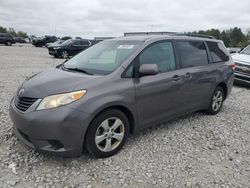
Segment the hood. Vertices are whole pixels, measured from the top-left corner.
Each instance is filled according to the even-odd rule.
[[[234,54],[233,56],[232,54],[232,59],[237,62],[242,63],[249,63],[250,65],[250,55],[242,54]]]
[[[82,73],[65,71],[58,68],[54,68],[46,71],[41,72],[32,76],[23,83],[19,90],[23,88],[22,92],[23,91],[21,95],[19,95],[20,97],[41,98],[43,98],[50,95],[74,91],[77,86],[77,90],[83,89],[87,89],[85,87],[87,84],[88,86],[91,81],[96,79],[101,76],[87,75],[86,75]]]

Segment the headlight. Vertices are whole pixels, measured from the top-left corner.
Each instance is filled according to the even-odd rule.
[[[46,109],[53,108],[68,104],[77,100],[78,100],[85,95],[87,91],[85,90],[82,90],[78,91],[67,93],[60,94],[54,95],[49,96],[44,98],[39,105],[36,110],[41,110]]]
[[[54,47],[54,50],[56,50],[60,48],[61,47]]]

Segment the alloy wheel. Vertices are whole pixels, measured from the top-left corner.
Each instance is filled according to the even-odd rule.
[[[101,123],[97,129],[95,136],[95,143],[98,149],[104,152],[108,152],[112,151],[118,147],[121,143],[124,137],[125,132],[125,128],[123,123],[119,118],[115,117],[112,117],[105,120]]]
[[[67,51],[63,51],[62,54],[62,58],[64,59],[66,59],[70,56],[69,55]]]
[[[218,90],[214,93],[212,105],[212,109],[215,111],[218,111],[220,109],[223,102],[223,95],[222,91]]]

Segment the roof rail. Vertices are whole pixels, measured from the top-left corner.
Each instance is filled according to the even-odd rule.
[[[203,38],[216,39],[215,37],[209,35],[201,34],[186,33],[177,33],[172,35],[184,36],[197,37]]]
[[[204,38],[215,39],[215,37],[209,35],[201,34],[186,33],[170,32],[131,32],[127,33],[124,33],[124,36],[133,36],[148,35],[164,35],[179,36],[184,36],[197,37]]]

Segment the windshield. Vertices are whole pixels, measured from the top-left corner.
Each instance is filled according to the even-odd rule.
[[[248,46],[240,53],[243,54],[250,55],[250,46]]]
[[[61,44],[62,46],[70,44],[73,40],[71,39],[69,39],[65,41]]]
[[[123,61],[127,59],[130,55],[142,42],[143,41],[136,41],[114,40],[112,41],[106,41],[96,44],[70,59],[64,65],[64,67],[70,69],[75,68],[84,70],[90,73],[91,74],[103,74],[105,75],[110,73],[120,66]]]
[[[53,43],[57,44],[61,44],[65,41],[59,40]]]

